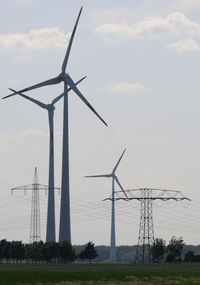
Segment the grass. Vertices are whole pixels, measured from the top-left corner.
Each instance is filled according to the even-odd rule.
[[[91,285],[96,284],[100,285],[103,284],[109,285],[113,284],[120,285],[132,285],[130,284],[139,285],[157,285],[162,284],[166,285],[177,284],[185,285],[196,284],[200,285],[200,264],[196,263],[164,264],[151,264],[147,265],[137,264],[103,264],[60,264],[56,265],[52,264],[0,264],[0,285],[9,285],[34,284],[41,285],[45,284],[52,285],[75,285],[86,284]]]

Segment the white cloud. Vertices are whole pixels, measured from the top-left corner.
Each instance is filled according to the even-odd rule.
[[[47,131],[42,130],[42,129],[33,128],[31,129],[30,129],[20,132],[19,133],[15,135],[16,139],[23,139],[30,136],[46,136],[48,135]]]
[[[26,143],[28,139],[30,141],[28,142],[29,144],[34,137],[34,140],[39,138],[40,139],[44,138],[46,142],[46,139],[48,139],[49,135],[49,133],[48,127],[45,126],[47,125],[42,125],[39,127],[37,127],[24,130],[17,133],[10,133],[0,134],[0,154],[1,152],[3,153],[8,152],[12,150],[16,147],[17,144],[21,144],[25,142]],[[62,137],[62,130],[60,130],[58,129],[54,131],[54,138],[57,139]]]
[[[11,151],[16,145],[17,143],[21,143],[25,139],[32,136],[37,136],[42,137],[40,136],[47,137],[49,132],[42,129],[36,128],[32,128],[18,133],[16,134],[4,134],[0,135],[0,152],[4,153],[7,152]]]
[[[27,33],[18,33],[0,34],[0,48],[2,48],[8,50],[18,49],[23,50],[47,49],[51,49],[54,48],[59,49],[66,48],[66,44],[70,34],[65,34],[56,27],[52,28],[47,28],[35,29],[31,30]]]
[[[169,45],[168,44],[168,48],[172,48],[179,52],[187,52],[200,50],[200,46],[199,45],[195,40],[191,39],[187,39],[183,40],[173,43]]]
[[[101,34],[109,36],[109,35],[116,36],[122,38],[122,37],[131,39],[138,38],[149,38],[163,36],[176,36],[181,34],[185,35],[196,36],[200,36],[200,26],[199,24],[188,19],[183,13],[176,12],[169,14],[166,18],[158,17],[148,17],[143,20],[132,25],[125,23],[102,24],[96,28],[95,32]]]
[[[137,83],[129,83],[126,82],[122,83],[118,83],[114,85],[111,87],[111,91],[120,93],[123,92],[135,91],[139,91],[143,89],[144,88],[141,84]]]

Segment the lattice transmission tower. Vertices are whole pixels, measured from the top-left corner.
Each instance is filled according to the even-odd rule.
[[[116,196],[115,195],[115,200],[123,200],[127,201],[132,200],[137,200],[141,202],[140,215],[140,223],[139,230],[138,241],[135,259],[135,263],[152,263],[151,247],[153,243],[154,239],[153,216],[153,200],[159,200],[166,201],[171,200],[178,201],[187,200],[192,201],[186,197],[179,191],[167,190],[163,189],[143,188],[138,189],[126,190],[127,197],[125,196],[123,191],[119,191],[115,192]],[[112,197],[104,199],[107,200],[112,200]]]
[[[11,189],[11,193],[16,190],[23,190],[25,195],[27,190],[31,190],[32,192],[31,212],[30,227],[30,236],[29,243],[38,242],[41,240],[40,221],[40,203],[39,192],[40,190],[44,190],[46,191],[48,190],[48,186],[47,185],[39,184],[38,174],[37,171],[37,167],[35,167],[34,174],[33,182],[31,185],[27,185],[13,188]]]

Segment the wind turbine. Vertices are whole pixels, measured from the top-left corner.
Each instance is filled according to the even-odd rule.
[[[72,32],[66,52],[62,66],[61,72],[58,76],[42,82],[21,90],[18,92],[24,92],[35,89],[41,87],[49,85],[60,84],[58,83],[64,82],[64,101],[63,124],[63,142],[62,165],[62,172],[61,195],[60,218],[59,241],[67,240],[71,241],[71,237],[70,214],[70,203],[69,180],[69,149],[68,126],[68,85],[79,97],[91,110],[103,123],[107,126],[106,122],[102,118],[90,104],[87,100],[82,94],[76,86],[74,82],[67,72],[66,74],[66,69],[74,37],[80,16],[82,11],[82,7],[81,6],[74,28]],[[3,99],[18,94],[15,92],[7,96],[3,97]]]
[[[127,195],[120,183],[115,173],[122,158],[126,150],[126,148],[121,155],[118,161],[110,174],[97,175],[87,176],[84,177],[88,178],[97,178],[101,177],[106,178],[112,178],[112,200],[111,219],[111,231],[110,250],[110,261],[112,262],[116,262],[116,248],[115,229],[115,199],[114,201],[115,195],[115,181],[124,193],[127,198]]]
[[[49,128],[49,173],[48,187],[49,189],[48,194],[48,198],[47,219],[46,238],[46,242],[55,241],[56,241],[55,226],[55,208],[54,187],[54,119],[55,103],[57,103],[64,95],[64,93],[63,93],[55,98],[54,98],[50,104],[45,104],[42,102],[32,98],[24,94],[13,89],[9,88],[12,91],[37,105],[42,108],[48,110]],[[76,85],[86,78],[86,76],[76,82]],[[71,89],[72,88],[68,88],[68,93]]]

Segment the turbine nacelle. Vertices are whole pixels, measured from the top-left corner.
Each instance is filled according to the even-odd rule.
[[[115,181],[123,192],[126,197],[127,198],[128,198],[127,195],[119,181],[118,177],[115,174],[115,172],[124,154],[126,150],[127,149],[125,149],[117,162],[117,163],[113,169],[112,173],[108,174],[99,175],[85,176],[87,178],[99,178],[97,177],[111,178],[112,176],[113,181]],[[114,189],[113,190],[114,192]]]
[[[54,111],[55,110],[55,106],[52,104],[47,104],[47,109],[50,111]]]
[[[64,81],[68,84],[69,79],[71,79],[72,80],[68,73],[67,72],[64,76]]]
[[[58,77],[60,80],[65,82],[69,76],[68,73],[62,72],[61,72]]]

